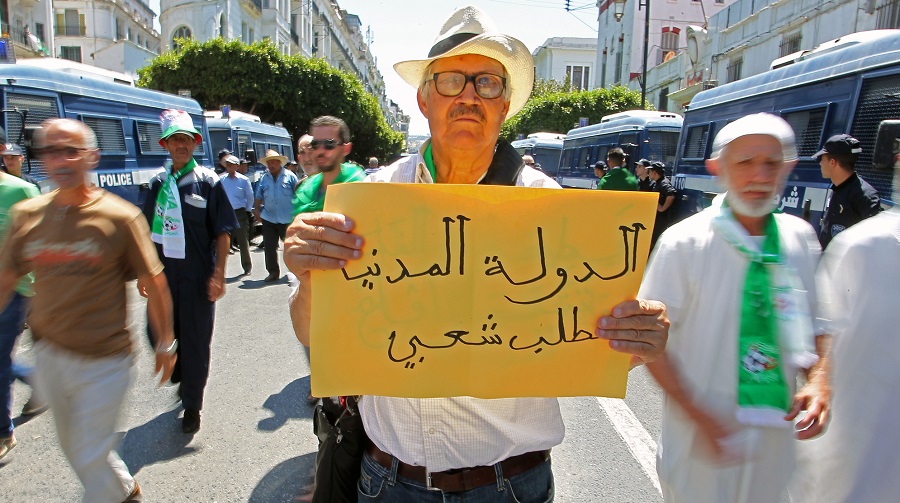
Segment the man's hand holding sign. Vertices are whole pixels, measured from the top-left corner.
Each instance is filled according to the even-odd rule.
[[[342,213],[318,213],[299,216],[288,239],[285,258],[302,282],[293,311],[301,342],[308,343],[309,312],[312,316],[314,395],[373,394],[426,397],[468,395],[489,398],[519,396],[624,395],[628,367],[655,359],[664,349],[668,324],[663,304],[634,299],[646,260],[653,215],[652,196],[636,193],[597,194],[591,192],[480,186],[368,184],[334,188],[325,205]],[[607,216],[600,224],[586,216],[599,213]],[[316,294],[310,300],[310,279],[314,279]]]

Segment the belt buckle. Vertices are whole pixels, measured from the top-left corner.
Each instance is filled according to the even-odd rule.
[[[427,470],[426,471],[426,489],[430,491],[441,491],[441,489],[432,486],[432,472]]]

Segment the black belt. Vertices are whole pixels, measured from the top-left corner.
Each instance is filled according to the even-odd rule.
[[[437,489],[447,492],[460,492],[491,484],[496,483],[496,472],[493,466],[483,466],[428,473],[426,467],[409,465],[398,460],[398,475],[418,482],[425,485],[430,489]],[[530,452],[508,458],[499,463],[504,477],[508,478],[525,472],[548,460],[550,456],[550,450]],[[394,457],[386,453],[370,442],[367,451],[371,458],[384,468],[391,469]]]

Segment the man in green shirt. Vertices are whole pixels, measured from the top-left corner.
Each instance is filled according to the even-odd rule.
[[[623,150],[617,147],[609,150],[607,157],[607,162],[609,169],[605,176],[598,181],[597,186],[597,190],[609,190],[636,191],[638,188],[638,182],[634,175],[632,174],[623,167],[625,162],[625,154]]]
[[[34,294],[32,286],[33,277],[29,274],[20,278],[8,305],[0,313],[0,403],[4,409],[0,414],[0,459],[16,445],[11,414],[11,400],[12,379],[18,379],[29,384],[32,368],[12,362],[12,353],[17,339],[23,331],[30,298]],[[13,175],[0,171],[0,246],[5,242],[10,208],[19,201],[40,195],[37,187]],[[44,409],[44,403],[33,393],[31,398],[25,406],[21,415],[33,414]],[[0,142],[0,153],[5,149],[5,137]]]

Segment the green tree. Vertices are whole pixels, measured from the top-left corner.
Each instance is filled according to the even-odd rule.
[[[640,92],[627,89],[624,85],[611,88],[569,92],[552,91],[532,96],[519,113],[505,121],[501,129],[501,137],[509,141],[515,140],[518,134],[527,135],[536,132],[547,132],[566,133],[576,125],[581,117],[587,117],[591,124],[598,123],[603,116],[619,112],[640,108]]]
[[[550,80],[536,79],[530,96],[530,99],[553,93],[564,92],[564,93],[577,91],[571,84],[569,76],[562,82],[551,79]]]
[[[175,93],[180,89],[188,89],[204,109],[218,109],[227,103],[233,109],[257,115],[266,123],[281,122],[295,139],[306,132],[311,119],[324,114],[342,118],[351,130],[353,145],[350,158],[364,165],[369,155],[385,159],[401,151],[403,135],[390,129],[374,96],[368,94],[355,76],[332,68],[321,59],[311,59],[300,56],[283,56],[268,38],[249,46],[237,40],[229,41],[217,38],[201,43],[192,39],[179,40],[179,50],[164,52],[139,72],[139,86]]]

